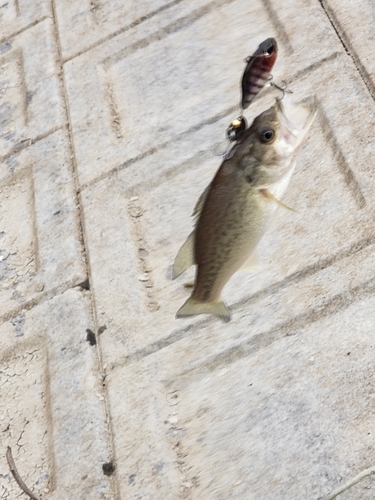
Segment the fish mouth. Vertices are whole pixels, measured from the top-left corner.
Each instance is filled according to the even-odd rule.
[[[313,100],[307,101],[297,105],[292,102],[290,96],[285,95],[282,100],[276,98],[276,105],[278,117],[281,123],[296,137],[307,132],[311,126],[317,112],[317,108],[316,104]]]

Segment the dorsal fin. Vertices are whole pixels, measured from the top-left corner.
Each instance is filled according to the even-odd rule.
[[[196,219],[200,216],[201,213],[209,191],[211,187],[211,182],[205,189],[199,197],[195,205],[192,215],[193,218]]]

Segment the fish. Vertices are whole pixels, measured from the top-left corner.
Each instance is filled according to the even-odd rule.
[[[243,74],[241,83],[242,93],[241,106],[243,110],[246,110],[269,80],[270,75],[277,58],[278,50],[277,42],[275,38],[269,38],[262,42],[253,55],[246,58],[247,66],[246,66]]]
[[[192,266],[197,265],[193,289],[191,295],[177,312],[176,318],[182,318],[206,313],[214,315],[224,322],[230,321],[231,317],[228,308],[221,298],[222,290],[232,275],[242,267],[247,267],[256,261],[256,247],[273,220],[279,206],[289,208],[281,202],[295,167],[297,154],[306,139],[316,114],[317,107],[313,101],[296,105],[289,98],[277,99],[274,105],[257,116],[235,145],[231,157],[224,159],[212,181],[199,198],[194,209],[195,227],[178,252],[173,264],[172,279],[176,278]]]

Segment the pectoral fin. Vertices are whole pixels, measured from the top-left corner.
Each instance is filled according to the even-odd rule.
[[[262,196],[268,200],[274,202],[279,206],[285,209],[293,212],[298,213],[297,211],[290,207],[285,204],[279,200],[267,189],[260,189],[259,191]]]
[[[188,237],[178,252],[173,265],[172,278],[173,280],[179,276],[189,268],[195,264],[194,253],[194,249],[195,231],[193,231]]]

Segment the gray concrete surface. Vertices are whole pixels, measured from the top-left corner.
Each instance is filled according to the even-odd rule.
[[[375,91],[375,8],[370,0],[284,0],[213,0],[139,2],[56,0],[10,0],[0,4],[0,499],[26,498],[12,477],[4,454],[10,445],[19,471],[28,486],[40,499],[102,500],[228,500],[317,500],[366,468],[375,465],[375,167],[374,163]],[[212,151],[223,146],[224,130],[236,115],[243,60],[269,35],[278,38],[280,54],[273,72],[276,81],[287,80],[296,100],[315,95],[320,110],[302,152],[284,201],[298,212],[281,211],[273,227],[260,244],[261,268],[253,273],[238,272],[225,288],[224,295],[234,319],[226,325],[208,316],[176,321],[173,316],[189,293],[183,286],[193,271],[173,282],[168,279],[169,266],[190,230],[194,203],[221,163]],[[367,478],[340,496],[344,500],[374,499],[375,480]],[[249,120],[267,107],[276,94],[266,93],[245,113]]]

